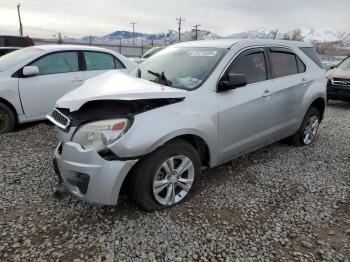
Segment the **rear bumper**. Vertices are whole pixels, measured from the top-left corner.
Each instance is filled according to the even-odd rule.
[[[78,144],[71,142],[67,142],[63,146],[59,145],[55,151],[54,156],[54,160],[55,170],[61,178],[63,182],[72,193],[80,199],[89,202],[107,205],[113,205],[117,204],[120,190],[123,182],[127,174],[137,161],[138,160],[116,161],[108,161],[104,159],[94,150],[85,150]]]

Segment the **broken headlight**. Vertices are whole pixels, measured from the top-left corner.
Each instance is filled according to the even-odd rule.
[[[113,143],[125,133],[129,127],[130,123],[127,118],[120,118],[122,119],[106,120],[98,121],[85,124],[80,127],[74,135],[72,141],[81,145],[85,149],[93,149],[97,151],[104,149],[109,145]]]

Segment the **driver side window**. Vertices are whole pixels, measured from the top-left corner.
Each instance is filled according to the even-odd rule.
[[[266,65],[265,57],[263,51],[254,53],[247,51],[249,53],[245,55],[244,54],[239,56],[233,63],[230,67],[227,72],[227,75],[231,73],[234,74],[242,74],[246,75],[249,84],[255,83],[267,80],[268,79]]]

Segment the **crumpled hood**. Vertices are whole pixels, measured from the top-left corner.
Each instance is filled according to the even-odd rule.
[[[331,78],[337,78],[346,79],[350,79],[350,70],[344,70],[341,68],[338,68],[334,69],[330,71],[329,70],[328,76]]]
[[[56,103],[56,107],[69,109],[71,112],[77,110],[87,102],[99,100],[133,100],[146,99],[169,98],[182,98],[187,96],[188,91],[169,87],[157,84],[150,81],[132,77],[119,72],[109,72],[86,81],[85,83],[78,88],[70,92],[61,98]]]

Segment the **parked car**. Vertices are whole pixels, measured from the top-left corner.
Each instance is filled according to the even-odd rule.
[[[322,62],[323,67],[327,70],[325,71],[328,71],[335,68],[337,66],[337,62],[323,61]]]
[[[141,58],[131,58],[138,64],[139,64],[155,54],[164,49],[163,47],[154,47],[152,48],[145,53]]]
[[[328,80],[327,91],[328,99],[335,100],[341,100],[350,101],[350,57],[348,57],[336,67],[328,73]]]
[[[32,38],[28,37],[13,36],[1,35],[0,36],[0,47],[25,47],[34,46],[34,42]]]
[[[12,131],[16,123],[21,123],[45,119],[45,117],[53,108],[57,100],[66,93],[80,86],[85,80],[114,69],[127,73],[137,65],[134,62],[113,51],[105,49],[93,47],[61,45],[49,45],[25,48],[0,57],[0,134]]]
[[[0,47],[0,57],[6,54],[10,53],[14,51],[16,51],[21,48],[15,47]]]
[[[131,198],[142,208],[150,211],[177,204],[185,200],[198,187],[202,168],[216,166],[287,137],[296,146],[310,145],[315,138],[324,114],[326,103],[326,73],[312,46],[308,43],[273,40],[241,40],[223,39],[181,43],[165,49],[141,64],[127,75],[108,73],[88,81],[82,86],[58,100],[55,109],[48,117],[58,128],[58,133],[61,140],[55,152],[54,165],[59,176],[74,195],[83,200],[96,203],[111,205],[117,204],[121,187],[128,188]]]

